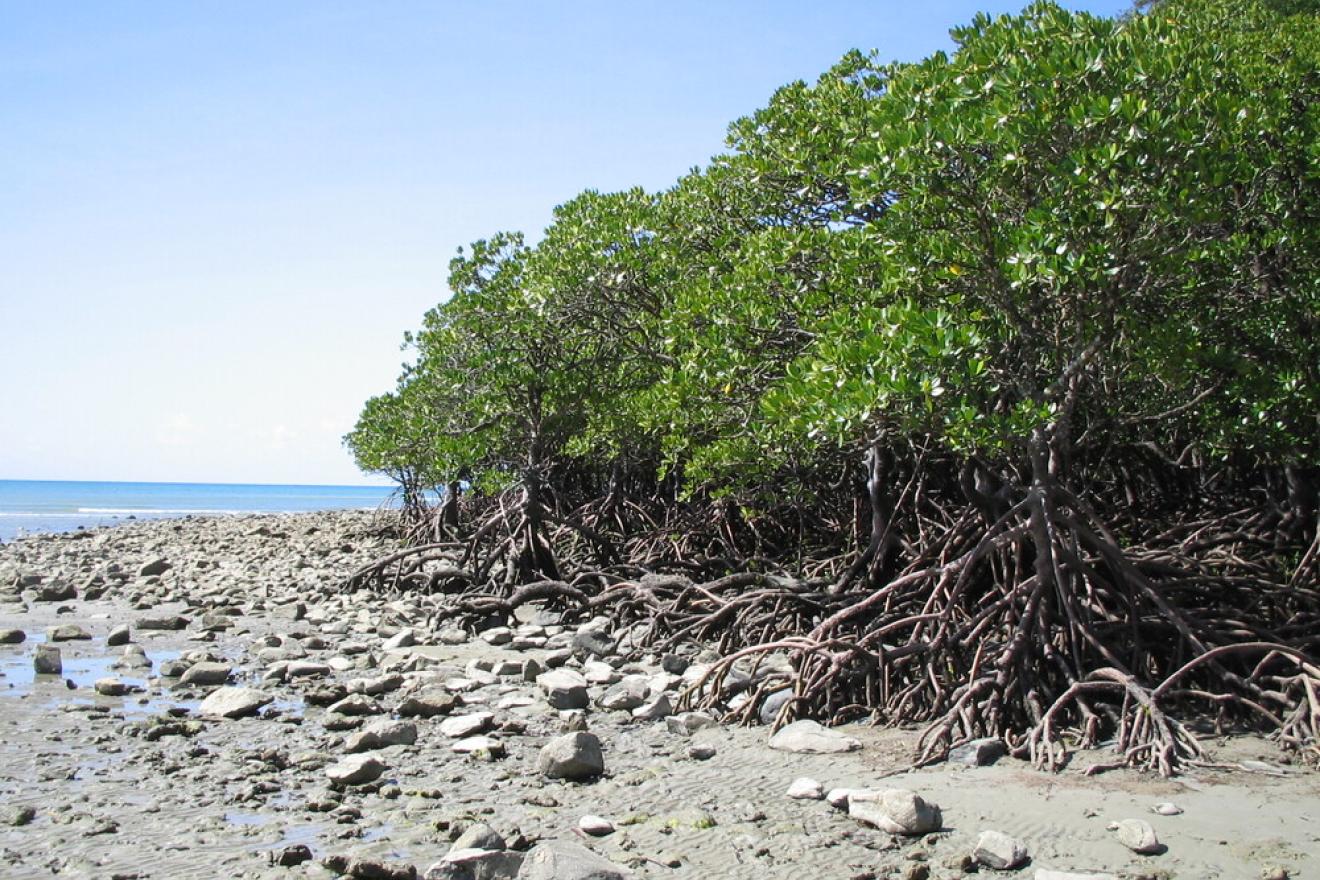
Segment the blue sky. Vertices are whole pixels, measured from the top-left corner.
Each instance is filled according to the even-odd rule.
[[[400,339],[445,292],[446,265],[458,246],[504,228],[538,233],[554,207],[584,189],[663,188],[720,150],[727,123],[763,105],[776,87],[798,78],[813,79],[850,48],[878,49],[882,57],[911,60],[950,46],[946,32],[978,11],[1017,11],[1022,3],[982,2],[494,2],[162,2],[80,3],[0,1],[0,478],[365,483],[340,443],[366,397],[392,388],[401,360]],[[1116,0],[1080,0],[1067,5],[1110,16],[1130,6]]]

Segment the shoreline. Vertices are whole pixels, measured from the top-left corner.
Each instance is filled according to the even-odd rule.
[[[981,831],[1000,830],[1025,845],[1030,861],[1018,877],[1047,871],[1104,872],[1127,877],[1242,877],[1276,869],[1295,874],[1320,861],[1320,835],[1314,828],[1316,774],[1285,764],[1273,744],[1252,736],[1207,741],[1216,761],[1248,768],[1163,779],[1121,770],[1086,778],[1080,755],[1060,774],[1044,774],[1008,757],[988,766],[940,765],[908,773],[915,733],[853,724],[836,730],[862,747],[839,755],[771,750],[765,728],[705,727],[685,735],[666,718],[638,719],[630,686],[647,705],[662,693],[675,704],[683,676],[665,671],[660,657],[593,656],[589,635],[609,622],[563,626],[530,607],[511,631],[474,636],[431,624],[438,597],[342,594],[337,586],[349,572],[392,546],[368,533],[373,512],[331,511],[128,522],[78,533],[33,536],[0,545],[0,629],[22,629],[25,642],[0,646],[0,872],[7,876],[172,877],[332,877],[340,867],[354,876],[425,876],[474,825],[489,825],[519,854],[554,840],[581,846],[640,877],[935,877],[964,877]],[[819,800],[785,796],[801,777],[816,779],[824,789],[909,788],[943,808],[941,831],[893,836]],[[273,700],[249,717],[221,720],[198,717],[202,702],[219,684],[186,684],[172,674],[199,663],[230,667],[227,684],[261,691]],[[600,740],[605,774],[580,783],[546,777],[539,771],[543,746],[583,725]],[[68,675],[32,677],[31,660],[42,634],[65,623],[81,627],[91,638],[59,642]],[[586,712],[558,710],[536,675],[549,668],[569,669],[585,678]],[[1141,856],[1127,849],[1106,825],[1131,818],[1149,822],[1165,851]],[[363,730],[388,719],[412,726],[415,741],[350,754]],[[337,787],[326,773],[352,754],[372,755],[384,766],[377,780]],[[112,669],[127,648],[106,642],[124,624],[153,665]],[[92,681],[111,676],[144,692],[111,697],[95,693]],[[583,816],[603,817],[615,830],[597,838],[579,829]],[[489,736],[486,748],[464,755],[453,748],[472,736]],[[714,659],[695,645],[668,668]],[[288,867],[268,861],[297,857],[302,846],[312,858]],[[341,694],[351,702],[331,712],[324,702]],[[1160,803],[1174,803],[1179,815],[1151,812]],[[65,586],[75,597],[39,601]]]

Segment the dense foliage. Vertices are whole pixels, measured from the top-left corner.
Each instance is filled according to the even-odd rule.
[[[1113,21],[1044,4],[954,30],[957,51],[899,65],[851,52],[814,84],[794,83],[730,128],[729,151],[660,194],[587,192],[560,207],[539,243],[508,232],[478,242],[451,263],[451,297],[428,312],[397,390],[369,401],[348,443],[362,468],[396,478],[431,548],[457,527],[452,502],[443,523],[426,520],[423,489],[471,481],[471,526],[454,583],[477,591],[532,583],[544,594],[650,619],[650,639],[719,633],[732,662],[788,651],[796,674],[781,717],[855,713],[931,721],[927,755],[975,734],[1003,735],[1050,764],[1058,724],[1120,729],[1129,760],[1167,769],[1196,753],[1195,741],[1159,707],[1179,700],[1254,711],[1296,746],[1314,736],[1317,626],[1317,473],[1320,439],[1320,14],[1310,2],[1167,0]],[[640,572],[670,572],[719,584],[698,594],[637,585]],[[413,583],[444,584],[417,556]],[[728,667],[720,665],[704,693],[715,702]]]

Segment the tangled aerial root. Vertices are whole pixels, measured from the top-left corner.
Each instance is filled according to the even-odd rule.
[[[1033,483],[992,521],[973,508],[919,524],[926,541],[881,582],[840,577],[856,563],[843,557],[790,573],[767,559],[744,560],[741,571],[726,560],[686,559],[669,539],[607,540],[598,521],[556,527],[561,569],[576,575],[518,581],[513,549],[527,522],[503,506],[464,542],[435,542],[401,550],[353,573],[344,588],[444,593],[436,618],[481,627],[529,602],[549,603],[571,619],[608,614],[629,648],[658,654],[693,645],[715,648],[718,659],[704,668],[681,697],[680,708],[704,708],[741,723],[770,717],[777,726],[803,716],[834,723],[865,717],[880,723],[924,725],[914,758],[919,765],[944,759],[951,747],[979,737],[1000,737],[1014,754],[1052,771],[1066,765],[1071,751],[1112,739],[1117,759],[1088,768],[1088,772],[1130,766],[1167,775],[1203,760],[1197,723],[1262,729],[1312,764],[1320,763],[1320,666],[1310,653],[1320,640],[1320,595],[1300,573],[1314,565],[1315,543],[1289,576],[1252,562],[1234,543],[1257,540],[1228,518],[1194,522],[1125,548],[1083,501],[1039,471]],[[627,548],[624,562],[611,558],[614,548]]]

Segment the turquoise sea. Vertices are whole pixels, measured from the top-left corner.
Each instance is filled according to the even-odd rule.
[[[145,519],[175,518],[193,515],[235,515],[247,513],[300,512],[334,509],[373,509],[388,501],[389,487],[285,485],[0,480],[0,541],[8,541],[21,534],[68,531]]]

